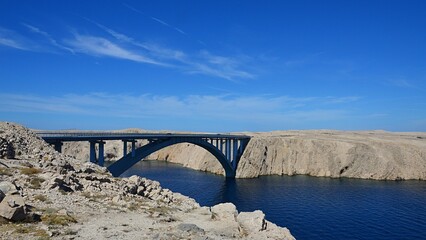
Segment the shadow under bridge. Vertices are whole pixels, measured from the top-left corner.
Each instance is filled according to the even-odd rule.
[[[105,141],[112,140],[119,140],[123,141],[123,157],[112,164],[107,169],[115,176],[119,176],[134,165],[156,151],[180,143],[190,143],[202,147],[213,155],[220,163],[225,171],[225,176],[231,178],[235,177],[237,167],[240,159],[250,139],[250,136],[241,135],[219,134],[185,134],[169,133],[165,134],[149,133],[137,134],[139,133],[95,132],[37,132],[37,135],[54,146],[56,150],[60,152],[63,142],[80,141],[86,141],[90,143],[90,161],[101,166],[104,166],[104,147]],[[135,144],[138,139],[143,139],[148,140],[148,144],[136,148]],[[132,144],[131,152],[127,153],[127,142]],[[98,145],[98,154],[96,154],[96,145]]]

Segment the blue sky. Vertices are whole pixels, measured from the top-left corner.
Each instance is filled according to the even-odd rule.
[[[392,0],[352,1],[38,1],[0,0],[0,120],[16,122],[38,129],[112,129],[131,128],[224,132],[233,131],[262,131],[296,129],[386,130],[393,131],[426,131],[426,1],[396,1]]]

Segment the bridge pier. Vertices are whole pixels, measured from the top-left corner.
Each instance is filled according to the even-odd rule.
[[[90,162],[95,163],[96,163],[101,166],[104,166],[104,146],[105,142],[103,141],[90,141]],[[98,151],[98,159],[96,156],[96,144],[99,144]]]
[[[62,151],[62,147],[63,143],[61,141],[57,141],[53,143],[54,148],[57,152],[61,153]]]
[[[96,151],[95,146],[96,148],[96,142],[94,141],[90,141],[90,162],[95,163],[96,163]]]
[[[136,141],[137,140],[123,140],[123,156],[126,156],[127,154],[127,143],[129,142],[133,143],[131,145],[131,149],[132,157],[135,157]]]

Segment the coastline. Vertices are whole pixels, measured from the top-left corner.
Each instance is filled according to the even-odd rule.
[[[280,131],[260,133],[243,133],[252,137],[238,165],[236,178],[252,178],[269,175],[306,175],[319,177],[369,179],[376,180],[426,180],[426,133],[422,132],[418,133],[412,132],[399,133],[380,131],[345,131],[323,130],[309,130],[305,131]],[[177,144],[158,151],[151,155],[147,159],[167,161],[180,164],[192,169],[223,175],[223,168],[213,156],[203,149],[197,146],[189,144]],[[82,142],[64,143],[64,153],[74,156],[80,159],[88,159],[89,154],[87,144]],[[108,159],[113,161],[121,157],[122,151],[122,142],[109,141],[104,148]],[[144,130],[132,129],[123,131],[142,132]],[[146,143],[142,141],[138,141],[138,146]]]
[[[0,239],[138,239],[142,238],[173,239],[294,239],[289,230],[278,226],[266,220],[264,214],[260,211],[238,213],[235,206],[229,202],[210,207],[202,207],[192,199],[181,194],[162,188],[158,182],[136,176],[125,178],[113,178],[105,168],[56,152],[46,143],[29,130],[16,124],[0,122],[1,161],[0,198]]]

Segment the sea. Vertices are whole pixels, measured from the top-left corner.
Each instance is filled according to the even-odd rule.
[[[163,187],[181,193],[194,199],[203,206],[211,206],[225,202],[231,202],[236,205],[238,211],[246,211],[263,210],[266,219],[282,227],[287,227],[297,239],[369,239],[373,240],[406,239],[426,239],[426,181],[385,181],[352,179],[346,178],[336,179],[298,175],[294,176],[264,176],[252,179],[227,179],[223,176],[185,168],[180,165],[163,161],[145,160],[138,163],[120,176],[125,177],[136,175],[159,181]]]

